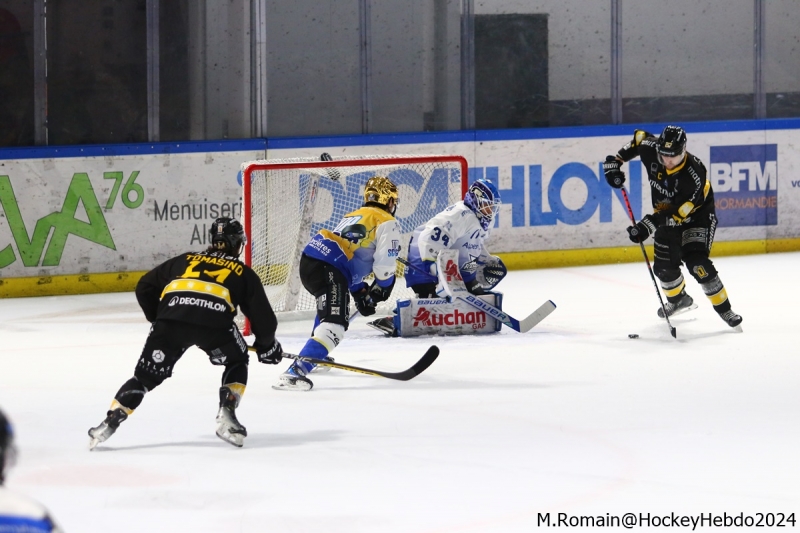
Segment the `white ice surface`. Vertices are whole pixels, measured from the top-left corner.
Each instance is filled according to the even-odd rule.
[[[214,436],[220,371],[195,347],[186,353],[169,380],[147,395],[142,405],[111,439],[89,453],[87,429],[101,421],[118,387],[130,377],[148,329],[132,293],[0,300],[0,404],[15,424],[21,456],[6,485],[44,502],[67,532],[346,532],[391,533],[529,532],[536,526],[537,513],[592,515],[632,513],[800,512],[800,364],[796,342],[800,253],[715,259],[735,310],[744,316],[743,333],[734,333],[719,319],[693,279],[686,286],[700,308],[673,319],[679,338],[671,339],[666,324],[655,316],[659,301],[644,263],[512,272],[502,284],[506,310],[520,319],[548,298],[559,306],[555,312],[526,335],[507,330],[485,337],[385,339],[358,319],[334,354],[339,362],[390,370],[407,368],[434,342],[442,353],[430,369],[409,383],[338,371],[316,377],[310,393],[277,392],[269,387],[286,365],[267,366],[251,361],[249,386],[237,414],[250,433],[240,450]],[[298,351],[306,340],[309,322],[282,323],[278,335],[286,351]]]

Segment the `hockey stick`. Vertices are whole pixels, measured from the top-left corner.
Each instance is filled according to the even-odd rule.
[[[524,333],[533,328],[556,309],[556,305],[549,299],[527,317],[520,321],[496,307],[469,293],[463,285],[461,281],[461,287],[449,287],[454,294],[450,294],[472,306],[485,312],[494,318],[517,332]],[[420,273],[425,272],[400,256],[397,261],[406,266]]]
[[[642,240],[639,243],[651,278],[657,293],[662,310],[670,331],[670,333],[673,338],[677,338],[676,328],[672,326],[668,316],[662,296],[657,283],[648,257]],[[636,225],[636,221],[627,194],[626,190],[623,186],[621,190],[626,208],[631,221],[633,225]]]
[[[432,345],[418,361],[408,369],[398,372],[388,372],[374,369],[370,369],[313,358],[284,352],[283,357],[322,366],[380,377],[388,378],[393,380],[408,381],[425,371],[437,358],[440,352],[438,346]],[[247,347],[251,351],[256,352],[255,347]]]

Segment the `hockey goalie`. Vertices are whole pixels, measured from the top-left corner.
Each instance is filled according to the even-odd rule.
[[[394,316],[374,320],[370,325],[390,336],[411,336],[431,334],[460,334],[491,333],[499,330],[502,324],[485,311],[458,298],[451,298],[450,286],[464,287],[466,291],[496,308],[501,309],[502,293],[492,291],[508,272],[500,257],[489,254],[484,245],[501,204],[499,192],[491,182],[479,179],[470,186],[463,200],[449,206],[426,223],[415,229],[410,240],[405,275],[406,285],[414,291],[416,298],[398,301]],[[441,256],[444,251],[450,252],[445,262]]]

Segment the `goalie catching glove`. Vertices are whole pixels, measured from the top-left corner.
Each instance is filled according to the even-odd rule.
[[[655,221],[652,215],[645,215],[639,222],[634,225],[627,228],[630,240],[635,243],[643,243],[651,234],[655,233],[656,229]]]
[[[494,289],[497,285],[507,274],[507,269],[501,259],[496,256],[489,256],[488,260],[478,268],[476,279],[480,282],[483,289],[487,291]]]
[[[281,362],[283,352],[282,347],[278,341],[274,340],[272,344],[265,348],[261,347],[257,347],[257,357],[259,362],[266,364],[277,364]]]
[[[607,182],[611,187],[619,189],[623,187],[625,180],[625,174],[620,170],[621,166],[621,161],[612,155],[608,155],[603,165],[604,174]]]

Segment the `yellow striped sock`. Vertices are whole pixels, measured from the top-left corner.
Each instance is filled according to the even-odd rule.
[[[117,409],[121,409],[129,416],[135,411],[126,407],[120,403],[115,399],[114,398],[111,405],[109,410],[113,411]]]
[[[714,306],[718,306],[723,303],[728,299],[727,293],[724,287],[721,290],[713,294],[708,294],[707,296],[708,298]]]

